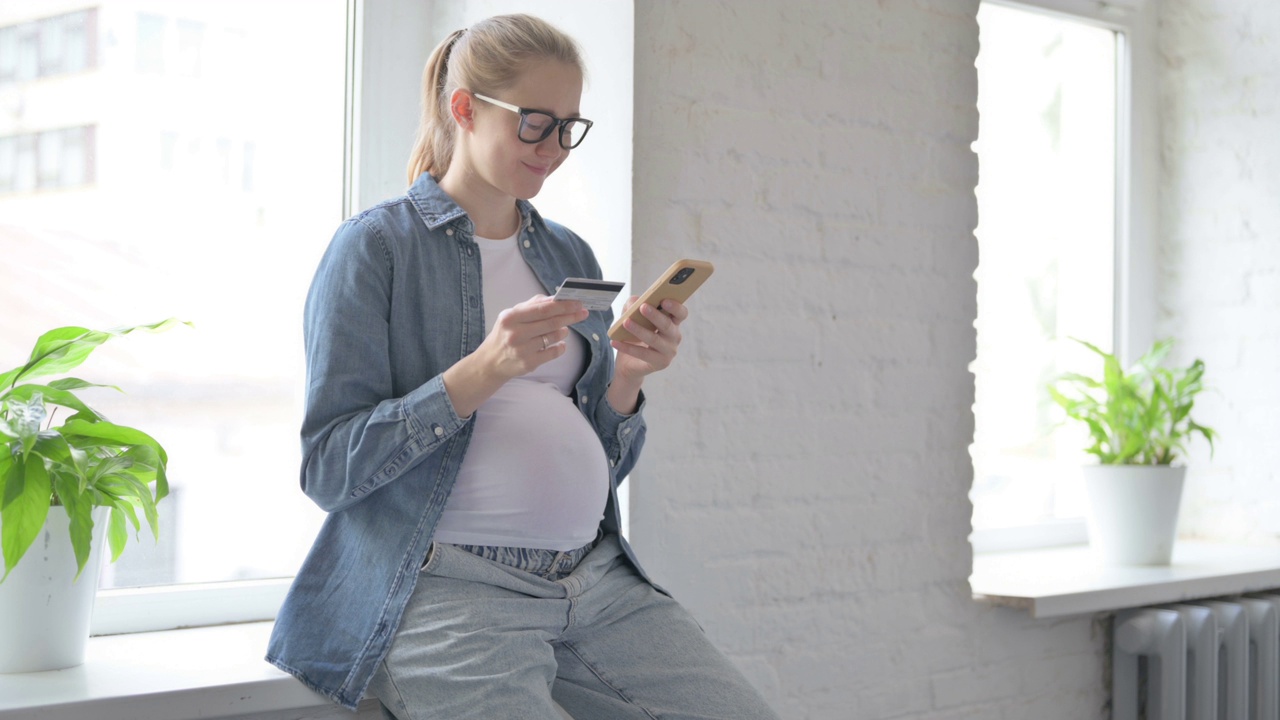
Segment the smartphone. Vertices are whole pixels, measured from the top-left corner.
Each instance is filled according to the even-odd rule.
[[[638,341],[636,337],[622,326],[630,318],[642,327],[652,330],[656,327],[640,313],[640,306],[646,303],[658,309],[661,302],[668,299],[673,299],[683,304],[714,272],[714,266],[709,262],[700,260],[682,259],[670,266],[614,323],[607,333],[610,338],[621,341]]]

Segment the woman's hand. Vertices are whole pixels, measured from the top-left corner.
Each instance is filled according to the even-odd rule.
[[[494,375],[505,381],[528,373],[544,363],[559,357],[567,351],[566,339],[570,331],[568,326],[587,319],[588,312],[579,301],[557,301],[545,295],[536,295],[531,299],[500,312],[491,331],[475,353],[485,359]]]
[[[564,354],[567,350],[566,339],[571,325],[585,320],[589,313],[581,303],[574,301],[557,301],[545,295],[537,295],[498,314],[493,328],[475,352],[461,359],[444,373],[443,378],[449,396],[459,417],[468,417],[510,379],[529,373],[539,366]]]
[[[687,307],[676,301],[670,299],[662,301],[660,310],[644,303],[640,309],[641,314],[654,325],[655,330],[649,330],[633,320],[625,321],[624,326],[639,342],[612,341],[612,347],[618,350],[613,378],[607,397],[614,409],[623,414],[630,414],[635,410],[641,385],[646,376],[669,367],[676,356],[682,337],[679,325],[688,317]],[[624,312],[637,300],[637,296],[632,296],[625,305]]]

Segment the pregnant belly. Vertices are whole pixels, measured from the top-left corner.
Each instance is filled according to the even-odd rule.
[[[604,451],[594,430],[574,404],[551,384],[518,378],[509,382],[477,411],[474,431],[454,488],[437,529],[437,538],[449,542],[571,549],[592,540],[602,517],[608,490],[609,471]]]

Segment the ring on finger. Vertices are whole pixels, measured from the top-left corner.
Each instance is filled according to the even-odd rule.
[[[545,335],[540,336],[542,345],[541,350],[545,351],[548,349],[549,345],[547,340],[547,336]]]

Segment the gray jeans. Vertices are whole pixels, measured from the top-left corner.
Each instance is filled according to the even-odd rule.
[[[755,689],[709,641],[690,614],[635,573],[615,536],[607,535],[593,547],[567,553],[511,548],[478,548],[436,543],[421,573],[389,653],[376,672],[369,689],[400,720],[482,718],[486,720],[562,720],[557,703],[576,720],[678,719],[778,720]]]

